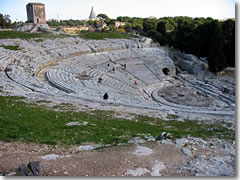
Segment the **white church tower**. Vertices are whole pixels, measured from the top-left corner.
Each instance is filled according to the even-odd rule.
[[[93,5],[91,11],[89,18],[89,20],[96,20],[97,19],[96,14],[94,10]]]

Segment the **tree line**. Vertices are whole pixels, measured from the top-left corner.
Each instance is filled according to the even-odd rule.
[[[215,73],[221,71],[227,67],[235,67],[235,20],[230,19],[223,21],[216,20],[211,18],[198,18],[182,17],[178,17],[172,18],[168,17],[155,20],[145,20],[143,23],[143,30],[142,34],[152,38],[156,41],[163,45],[171,47],[176,48],[187,53],[193,54],[199,57],[207,57],[208,61],[209,69]]]
[[[214,73],[222,71],[225,67],[235,67],[235,20],[231,19],[219,21],[210,17],[206,18],[196,18],[181,16],[176,17],[150,18],[142,18],[134,17],[121,16],[117,17],[118,21],[124,22],[127,24],[123,27],[126,32],[134,32],[141,35],[149,37],[158,42],[163,46],[167,46],[171,48],[176,48],[187,53],[193,54],[200,58],[201,57],[207,57],[208,61],[209,69]]]
[[[199,57],[207,57],[210,71],[214,72],[218,72],[229,66],[231,67],[235,67],[235,20],[231,19],[222,21],[211,18],[196,18],[181,16],[176,17],[150,18],[142,18],[136,17],[120,16],[115,19],[111,19],[105,14],[98,14],[98,20],[92,21],[94,20],[85,21],[87,20],[73,20],[47,21],[48,25],[56,27],[63,26],[68,26],[72,27],[81,25],[82,26],[96,26],[100,22],[105,22],[109,28],[109,31],[114,31],[138,34],[149,37],[158,42],[163,46],[167,46],[171,48],[176,48],[187,53],[193,54]],[[9,15],[4,15],[0,13],[0,28],[12,28],[17,22],[12,23]],[[119,29],[115,29],[115,21],[125,22],[127,24]]]

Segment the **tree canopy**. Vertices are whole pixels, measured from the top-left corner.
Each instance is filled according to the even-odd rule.
[[[110,18],[105,14],[99,14],[96,16],[100,19],[105,20],[109,20]]]
[[[171,17],[163,17],[158,19],[121,16],[117,17],[117,19],[111,19],[105,14],[98,14],[97,18],[101,19],[96,21],[88,20],[90,21],[82,20],[72,20],[74,19],[55,21],[47,21],[47,24],[54,27],[65,26],[73,27],[81,25],[84,26],[88,25],[94,27],[100,22],[104,21],[109,26],[101,31],[118,31],[124,33],[135,33],[152,38],[154,40],[165,46],[176,48],[187,53],[193,54],[199,57],[207,57],[208,59],[209,69],[214,72],[220,71],[226,67],[229,66],[235,67],[235,20],[231,19],[223,21],[216,20],[210,17],[206,18],[201,17],[195,18],[183,16]],[[12,23],[9,15],[4,15],[0,13],[0,28],[11,28],[17,22]],[[115,26],[115,21],[125,22],[125,26],[117,28]]]
[[[12,27],[11,18],[10,20],[10,15],[4,15],[0,13],[0,28],[5,28],[3,29],[7,28],[11,28]]]
[[[195,18],[179,16],[180,17],[167,17],[156,19],[145,19],[143,23],[143,35],[145,35],[160,43],[161,45],[165,45],[176,48],[187,53],[193,54],[199,57],[207,57],[208,59],[209,69],[213,72],[218,72],[229,66],[235,67],[235,21],[231,19],[224,21],[215,20],[211,18]]]

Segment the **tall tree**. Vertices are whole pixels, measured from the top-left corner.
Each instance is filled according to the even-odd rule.
[[[230,56],[229,66],[235,67],[235,22],[234,22],[231,35],[230,48],[230,55],[229,58]]]
[[[163,46],[167,44],[168,41],[167,38],[157,31],[155,30],[151,30],[147,32],[147,35],[153,39],[154,40],[160,43],[160,45],[164,45]]]
[[[105,20],[109,20],[110,18],[105,14],[99,14],[96,16],[100,19]]]
[[[224,38],[224,46],[223,50],[227,60],[227,64],[230,66],[234,66],[235,64],[235,52],[231,51],[236,48],[235,47],[234,45],[235,43],[235,21],[234,21],[230,19],[226,21],[224,21],[222,26]],[[233,38],[234,36],[234,40]]]
[[[3,14],[0,13],[0,28],[6,28],[6,20],[5,22]]]
[[[158,32],[159,32],[164,36],[166,37],[166,22],[162,21],[161,21],[157,24],[157,28]]]
[[[157,28],[157,20],[153,19],[146,19],[143,23],[143,31],[146,32],[150,31],[151,30],[156,30]]]
[[[3,28],[11,28],[12,27],[11,18],[10,20],[10,15],[4,15],[0,13],[0,27]]]
[[[209,24],[209,32],[210,36],[209,49],[209,54],[208,59],[209,69],[213,72],[218,72],[224,69],[227,65],[226,58],[223,52],[224,42],[224,37],[222,27],[220,22],[216,20]]]

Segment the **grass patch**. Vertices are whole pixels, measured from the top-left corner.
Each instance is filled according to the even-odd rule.
[[[45,37],[50,35],[46,33],[29,33],[25,32],[11,31],[0,31],[0,39],[13,39],[17,38],[24,39],[39,38]]]
[[[76,109],[77,108],[73,105],[69,103],[62,103],[58,105],[55,105],[51,108],[54,110],[67,111],[75,111]]]
[[[24,102],[20,98],[8,96],[6,97],[0,96],[0,140],[10,142],[14,141],[31,142],[54,145],[79,145],[85,142],[91,142],[115,145],[121,143],[125,143],[133,137],[140,136],[137,134],[149,134],[155,137],[159,135],[164,131],[172,134],[173,138],[183,137],[187,135],[198,137],[217,137],[225,139],[234,139],[235,135],[235,132],[225,127],[220,123],[211,124],[199,123],[195,121],[187,120],[184,122],[176,121],[172,120],[166,121],[159,119],[142,116],[137,116],[136,121],[112,117],[113,112],[109,111],[74,112],[65,111],[61,112],[38,105]],[[70,122],[80,122],[78,123],[88,122],[87,126],[67,126],[65,125]],[[154,123],[155,125],[149,124]]]
[[[227,139],[234,140],[235,138],[235,131],[229,129],[230,125],[228,123],[224,122],[208,123],[185,119],[184,121],[172,120],[165,121],[160,119],[153,118],[141,116],[137,117],[143,121],[144,121],[149,123],[154,122],[161,130],[172,134],[174,138],[179,138],[184,137],[188,135],[190,135],[194,137],[199,137],[205,139],[215,137],[222,139]]]
[[[81,38],[88,39],[102,40],[103,39],[124,39],[128,38],[128,35],[126,34],[115,32],[82,32],[84,33],[80,33],[79,35]]]
[[[169,119],[174,119],[178,118],[178,116],[174,114],[168,114],[166,118]]]
[[[36,38],[35,42],[42,42],[44,38],[59,38],[68,37],[71,35],[54,35],[50,33],[31,33],[27,32],[11,31],[0,31],[0,39],[17,39],[15,38],[24,39],[31,39]]]
[[[48,103],[52,103],[50,101],[44,100],[39,100],[35,102],[38,103],[46,103],[44,104]]]
[[[0,47],[2,47],[6,49],[12,50],[16,50],[14,51],[19,50],[20,50],[19,47],[20,46],[12,46],[8,45],[10,46],[5,46],[0,44]]]
[[[43,42],[45,40],[43,39],[39,39],[41,38],[37,39],[34,39],[35,42]]]
[[[30,33],[26,32],[10,31],[0,31],[0,39],[13,39],[17,38],[22,39],[32,39],[37,42],[41,42],[46,38],[56,38],[73,37],[70,35],[63,34],[59,35],[54,35],[50,33]],[[111,32],[84,32],[79,34],[80,37],[86,39],[93,39],[97,40],[108,39],[121,39],[130,38],[130,35],[124,34],[125,33]]]

